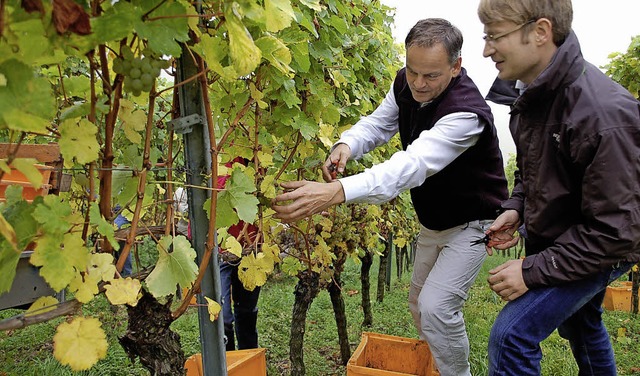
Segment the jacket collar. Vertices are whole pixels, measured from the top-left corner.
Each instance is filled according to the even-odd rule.
[[[582,55],[579,42],[575,34],[572,30],[565,41],[556,51],[550,63],[536,79],[531,83],[514,104],[514,110],[518,111],[538,102],[554,97],[554,93],[572,83],[584,72],[585,66],[585,61]]]

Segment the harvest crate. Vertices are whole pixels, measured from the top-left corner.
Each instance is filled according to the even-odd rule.
[[[228,376],[266,376],[266,349],[262,348],[253,349],[230,351],[226,351],[227,372]],[[203,376],[201,353],[190,356],[185,363],[185,367],[187,376]]]
[[[439,376],[428,345],[425,341],[369,332],[363,332],[361,341],[347,364],[347,376]]]
[[[10,172],[5,172],[0,183],[0,201],[4,201],[6,188],[11,185],[19,185],[23,187],[22,195],[25,200],[32,201],[37,196],[43,196],[47,194],[51,188],[49,182],[53,168],[43,165],[37,164],[34,166],[38,169],[42,176],[42,180],[43,184],[39,187],[33,187],[25,175],[16,169],[12,168]]]
[[[606,290],[604,299],[603,304],[606,310],[621,311],[631,312],[632,281],[624,281],[618,283],[622,286],[608,286]]]

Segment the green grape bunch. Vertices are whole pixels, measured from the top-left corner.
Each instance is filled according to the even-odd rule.
[[[153,87],[156,78],[160,76],[161,70],[169,68],[170,62],[161,58],[156,56],[152,51],[145,50],[142,55],[138,57],[128,48],[123,48],[121,57],[117,57],[113,62],[113,69],[115,73],[120,74],[124,76],[124,91],[130,93],[135,96],[139,96],[143,92],[150,92]]]

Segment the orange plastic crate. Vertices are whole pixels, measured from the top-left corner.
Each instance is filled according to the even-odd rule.
[[[622,286],[608,286],[606,290],[603,305],[607,310],[631,312],[632,284],[630,280],[621,282]]]
[[[347,376],[439,376],[428,345],[425,341],[369,332],[363,332],[361,341],[347,364]]]
[[[47,195],[51,186],[49,183],[51,175],[53,169],[51,167],[44,165],[36,164],[35,166],[40,172],[43,178],[41,187],[33,187],[24,174],[14,168],[8,173],[5,172],[0,183],[0,201],[4,201],[6,188],[11,185],[19,185],[23,187],[22,195],[25,200],[32,201],[37,196],[42,196]]]
[[[266,376],[266,349],[262,348],[253,349],[230,351],[226,351],[227,372],[228,376]],[[185,363],[185,367],[187,376],[203,376],[202,361],[201,354],[197,353],[189,357]]]

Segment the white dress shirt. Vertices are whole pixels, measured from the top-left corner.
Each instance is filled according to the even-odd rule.
[[[429,130],[422,131],[418,138],[408,145],[407,150],[395,152],[389,160],[371,167],[359,174],[338,179],[344,188],[346,203],[361,202],[379,204],[390,200],[404,191],[421,185],[428,178],[444,168],[469,148],[476,144],[484,128],[484,124],[475,113],[465,112],[456,112],[443,117]],[[371,115],[362,118],[351,128],[343,133],[340,139],[334,146],[341,143],[347,144],[351,150],[351,158],[358,159],[376,147],[386,143],[399,131],[398,117],[399,111],[392,88],[382,102]]]

